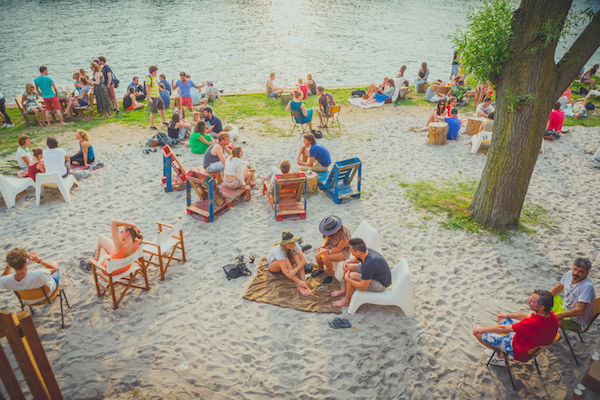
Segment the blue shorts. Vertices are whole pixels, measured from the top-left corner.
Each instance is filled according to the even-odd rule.
[[[509,355],[513,356],[513,348],[512,343],[515,332],[511,332],[505,335],[493,333],[482,333],[482,340],[503,352]],[[511,319],[505,319],[501,321],[501,325],[511,325],[517,322]]]
[[[81,106],[86,106],[88,105],[88,101],[87,99],[83,100],[79,99],[77,100],[80,107]]]
[[[277,97],[277,93],[276,92],[272,92],[268,94],[268,97],[273,97],[271,98]]]
[[[376,101],[382,103],[380,102],[384,102],[390,97],[386,95],[378,93],[375,93],[375,99]]]
[[[58,269],[56,272],[51,275],[51,277],[55,280],[56,284],[56,286],[57,288],[59,284],[60,276]]]
[[[459,69],[459,65],[457,64],[453,64],[451,70],[451,74],[455,76],[458,75]]]
[[[211,164],[206,167],[206,171],[210,173],[217,172],[224,170],[224,166],[222,162],[220,161],[219,161]]]

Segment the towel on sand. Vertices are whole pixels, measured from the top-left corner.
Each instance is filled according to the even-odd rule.
[[[366,105],[366,106],[361,104],[362,101],[366,101],[362,98],[357,98],[353,97],[348,99],[348,102],[353,105],[360,107],[364,109],[372,108],[377,107],[381,107],[385,104],[382,102],[377,102]]]
[[[260,260],[256,274],[243,297],[248,300],[280,306],[280,307],[291,308],[301,311],[323,313],[341,313],[341,309],[332,305],[332,303],[335,299],[331,296],[331,292],[339,288],[339,284],[335,279],[323,290],[317,289],[327,274],[322,274],[315,278],[308,279],[308,285],[313,290],[313,294],[308,296],[303,296],[297,289],[295,284],[281,273],[274,274],[268,271],[267,259],[264,257]]]

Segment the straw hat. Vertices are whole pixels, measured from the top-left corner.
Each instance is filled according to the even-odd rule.
[[[300,238],[293,235],[291,231],[287,230],[282,231],[282,240],[276,243],[275,244],[275,245],[279,244],[279,245],[283,246],[290,243],[297,242]]]
[[[342,222],[340,218],[336,216],[328,216],[321,221],[319,225],[319,230],[324,236],[329,236],[339,231],[342,226]]]

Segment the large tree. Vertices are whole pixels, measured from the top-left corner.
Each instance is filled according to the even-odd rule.
[[[577,14],[582,18],[587,14],[587,24],[557,64],[554,60],[559,40],[566,30],[578,27],[577,20],[568,15],[572,5],[572,0],[522,0],[517,10],[513,12],[506,0],[487,3],[477,12],[470,15],[467,31],[457,37],[455,41],[466,69],[477,78],[492,81],[496,91],[496,109],[493,135],[485,166],[471,205],[472,216],[487,229],[500,230],[516,227],[543,139],[548,117],[553,105],[575,78],[600,45],[600,11]]]

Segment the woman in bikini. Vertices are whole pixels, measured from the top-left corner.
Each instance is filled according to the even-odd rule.
[[[112,238],[109,238],[103,235],[99,235],[96,253],[94,255],[94,260],[99,261],[102,250],[109,254],[110,259],[120,259],[129,257],[137,251],[141,242],[143,239],[139,227],[133,223],[117,220],[112,220],[111,225],[111,230]],[[119,230],[120,226],[124,229]]]

